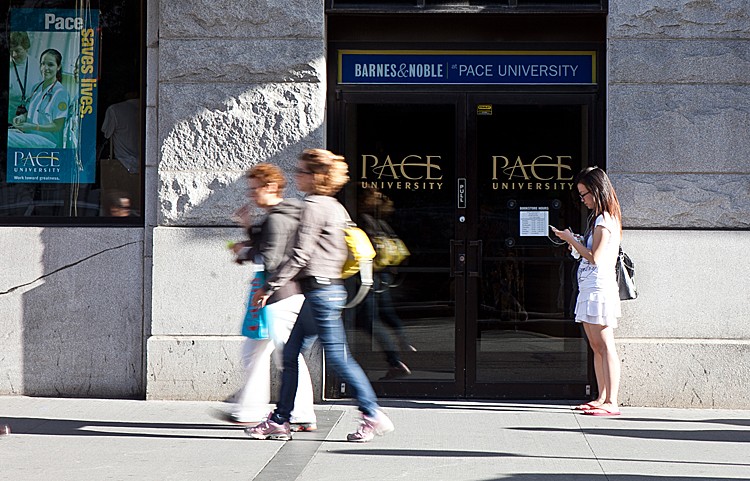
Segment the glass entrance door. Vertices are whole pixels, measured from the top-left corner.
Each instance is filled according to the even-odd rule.
[[[550,234],[549,225],[581,231],[581,211],[573,178],[589,162],[592,150],[592,99],[586,96],[542,95],[521,98],[474,95],[469,97],[468,155],[471,166],[471,199],[473,204],[470,237],[478,243],[481,269],[469,288],[467,324],[467,372],[467,395],[497,398],[581,398],[590,390],[588,352],[580,327],[572,321],[575,294],[573,281],[576,265],[566,247],[556,245],[557,238]]]
[[[590,158],[591,105],[587,98],[555,97],[524,98],[481,96],[462,93],[426,94],[349,93],[341,96],[335,140],[349,162],[351,179],[343,195],[350,211],[383,253],[388,245],[403,243],[409,254],[378,256],[375,288],[359,307],[346,312],[345,320],[352,353],[364,369],[380,396],[517,398],[579,397],[585,394],[590,378],[585,342],[571,318],[573,260],[547,237],[549,224],[579,228],[581,211],[571,195],[573,176]],[[327,372],[327,396],[347,397],[346,386]]]
[[[346,313],[347,334],[353,354],[362,365],[380,396],[463,396],[465,387],[465,300],[463,279],[451,275],[451,248],[464,234],[465,224],[456,223],[456,179],[465,175],[465,150],[459,147],[461,140],[455,133],[462,131],[465,105],[458,96],[410,95],[407,101],[402,95],[346,95],[341,106],[344,125],[341,140],[345,157],[349,160],[351,181],[345,193],[345,199],[358,224],[369,234],[379,252],[376,260],[375,287],[362,304]],[[382,252],[397,238],[409,252],[400,259],[387,259]],[[340,383],[334,381],[332,385],[338,395],[344,394]]]

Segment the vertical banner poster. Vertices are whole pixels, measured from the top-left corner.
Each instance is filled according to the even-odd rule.
[[[97,95],[99,32],[99,11],[90,9],[19,9],[10,10],[10,37],[12,42],[28,46],[26,63],[11,61],[9,76],[11,88],[16,83],[21,93],[21,99],[8,104],[7,183],[94,183],[96,178],[96,99]]]

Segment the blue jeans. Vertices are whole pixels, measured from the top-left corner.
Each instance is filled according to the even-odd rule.
[[[349,351],[341,314],[346,301],[347,292],[342,285],[330,285],[305,293],[305,300],[295,325],[284,348],[283,355],[283,368],[279,398],[272,420],[277,423],[288,422],[294,405],[298,376],[298,357],[306,341],[317,335],[323,347],[327,365],[333,368],[346,384],[357,401],[361,412],[368,416],[374,416],[379,407],[375,393],[363,370],[353,358]]]

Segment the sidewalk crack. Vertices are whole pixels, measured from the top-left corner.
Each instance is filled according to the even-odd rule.
[[[602,474],[605,480],[609,481],[609,478],[600,460],[594,451],[592,446],[589,440],[585,429],[581,425],[579,421],[579,416],[575,414],[572,414],[586,443],[590,451],[600,468]]]

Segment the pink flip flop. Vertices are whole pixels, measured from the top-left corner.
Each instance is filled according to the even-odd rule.
[[[603,417],[612,416],[618,416],[622,413],[619,411],[610,411],[606,409],[602,408],[596,408],[592,409],[583,411],[583,415],[599,416]]]
[[[598,409],[599,407],[588,402],[577,406],[572,409],[574,410],[583,411],[587,411],[595,409]]]

